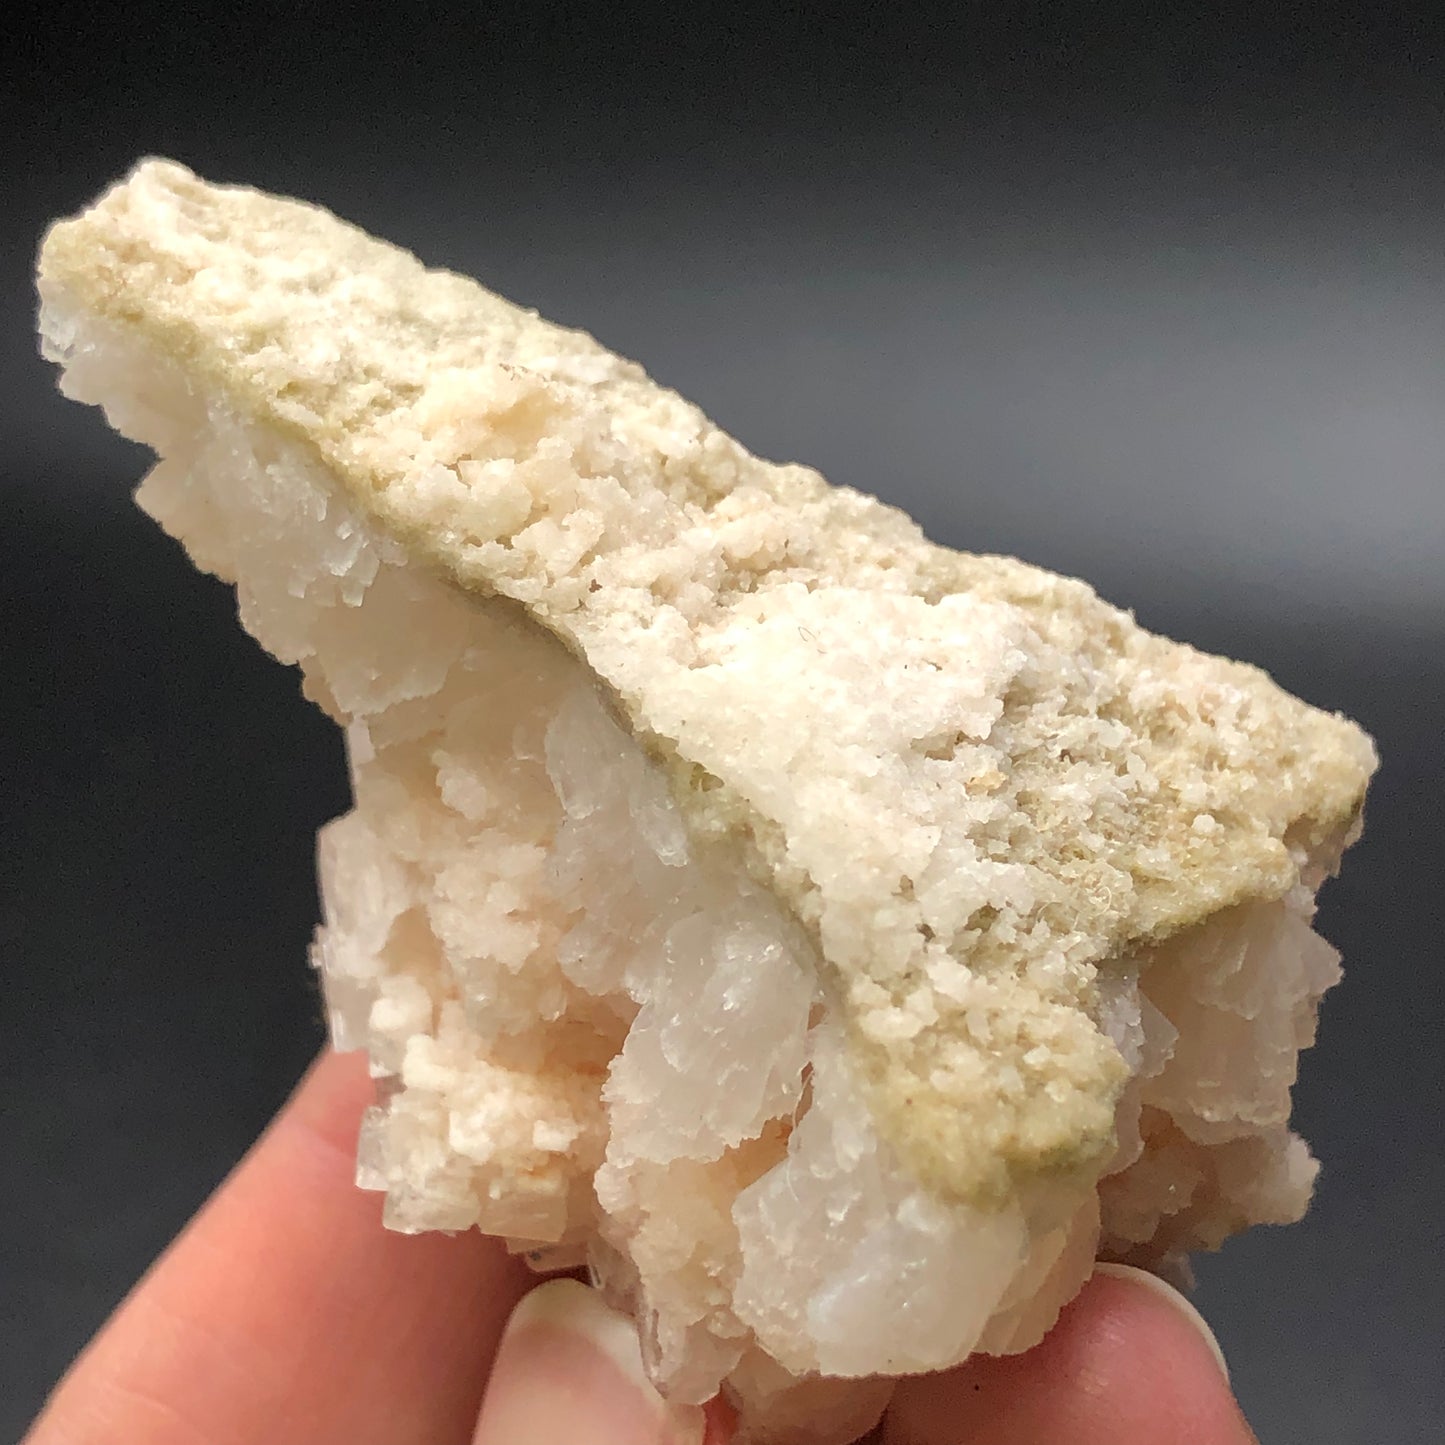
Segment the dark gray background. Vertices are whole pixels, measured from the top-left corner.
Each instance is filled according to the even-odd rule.
[[[1314,1213],[1299,1228],[1259,1232],[1200,1262],[1201,1295],[1264,1445],[1438,1440],[1442,1353],[1442,702],[1445,698],[1445,251],[1445,114],[1433,38],[1379,7],[1350,20],[1308,7],[1275,24],[1217,7],[954,6],[946,24],[915,8],[904,22],[831,9],[827,19],[701,5],[682,23],[666,9],[400,5],[388,9],[268,3],[213,14],[131,6],[112,22],[65,3],[11,11],[4,48],[24,73],[3,91],[3,314],[0,318],[0,637],[4,666],[0,1210],[0,1438],[15,1437],[67,1360],[261,1128],[321,1037],[304,951],[315,912],[310,835],[346,802],[338,742],[282,671],[237,631],[229,592],[200,576],[126,499],[145,459],[55,393],[31,341],[30,261],[45,220],[78,207],[146,151],[175,155],[209,176],[303,194],[639,358],[766,456],[801,460],[908,507],[937,539],[1081,573],[1153,627],[1262,664],[1311,701],[1352,713],[1376,734],[1385,760],[1363,842],[1327,895],[1323,925],[1348,962],[1298,1086],[1298,1120],[1327,1164]]]

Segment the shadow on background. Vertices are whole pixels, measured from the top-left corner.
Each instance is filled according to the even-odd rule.
[[[209,176],[303,194],[639,358],[763,454],[804,461],[910,509],[941,542],[1012,553],[1089,579],[1152,627],[1264,665],[1308,700],[1353,714],[1377,735],[1385,759],[1366,838],[1326,896],[1324,925],[1348,963],[1297,1091],[1299,1121],[1327,1164],[1315,1212],[1298,1229],[1257,1232],[1201,1264],[1202,1293],[1257,1431],[1270,1444],[1426,1439],[1438,1418],[1442,1235],[1441,707],[1445,697],[1445,262],[1438,238],[1445,186],[1441,97],[1419,59],[1424,38],[1382,18],[1309,34],[1241,28],[1224,13],[1048,28],[963,7],[947,20],[749,19],[734,7],[701,7],[684,28],[646,11],[420,5],[328,30],[321,5],[271,3],[177,21],[142,5],[111,26],[65,3],[11,13],[9,51],[25,59],[4,170],[0,616],[7,707],[1,754],[7,823],[0,933],[11,984],[0,1020],[6,1156],[2,1434],[17,1434],[71,1354],[252,1139],[320,1041],[319,1012],[303,956],[315,915],[311,834],[347,803],[338,742],[283,672],[238,632],[231,599],[125,502],[145,459],[55,392],[33,350],[29,266],[41,230],[149,152],[170,153]]]

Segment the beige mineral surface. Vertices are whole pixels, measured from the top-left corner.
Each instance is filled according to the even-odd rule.
[[[1311,928],[1314,894],[1356,829],[1374,751],[1358,728],[1290,698],[1258,671],[1152,636],[1076,580],[931,545],[901,513],[804,469],[759,461],[628,361],[304,204],[205,182],[154,160],[46,238],[39,270],[46,352],[65,366],[64,388],[160,454],[138,500],[207,569],[236,584],[241,620],[345,729],[356,805],[320,838],[325,920],[315,945],[337,1048],[367,1050],[380,1086],[361,1138],[358,1182],[387,1193],[387,1222],[402,1230],[483,1228],[550,1269],[582,1264],[638,1317],[654,1378],[684,1404],[726,1390],[759,1441],[846,1442],[877,1418],[894,1376],[1034,1343],[1101,1255],[1164,1268],[1252,1223],[1298,1218],[1317,1167],[1288,1126],[1290,1086],[1337,958]]]

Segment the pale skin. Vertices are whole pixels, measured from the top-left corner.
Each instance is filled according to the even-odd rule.
[[[355,1131],[372,1086],[358,1057],[326,1054],[317,1062],[267,1132],[76,1361],[21,1445],[670,1445],[658,1403],[585,1339],[538,1315],[506,1331],[512,1309],[536,1280],[495,1242],[477,1235],[404,1237],[382,1229],[379,1197],[352,1185]],[[1180,1310],[1159,1294],[1127,1279],[1098,1275],[1041,1345],[1022,1356],[980,1361],[902,1386],[875,1440],[896,1445],[1256,1445],[1209,1346]],[[725,1409],[708,1412],[708,1445],[727,1445],[731,1430]]]

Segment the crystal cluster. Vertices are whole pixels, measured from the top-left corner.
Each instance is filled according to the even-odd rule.
[[[1311,927],[1314,893],[1353,832],[1373,754],[1357,730],[1293,702],[1257,675],[1148,637],[1081,587],[995,559],[952,559],[875,504],[752,459],[622,362],[451,277],[437,278],[306,207],[207,187],[176,167],[151,162],[92,213],[53,233],[42,260],[43,333],[68,390],[160,454],[137,499],[205,568],[235,584],[242,623],[344,728],[356,805],[319,840],[324,919],[314,950],[337,1048],[367,1050],[379,1088],[360,1135],[358,1183],[386,1193],[386,1222],[402,1231],[483,1229],[547,1270],[582,1266],[640,1321],[649,1371],[679,1403],[727,1392],[755,1440],[840,1445],[872,1426],[897,1376],[1033,1345],[1102,1256],[1168,1269],[1246,1225],[1298,1218],[1317,1168],[1288,1125],[1290,1084],[1338,962]],[[325,298],[335,323],[298,338],[279,306],[295,290]],[[506,356],[474,355],[446,329],[455,313],[506,338]],[[346,306],[376,323],[348,338]]]

